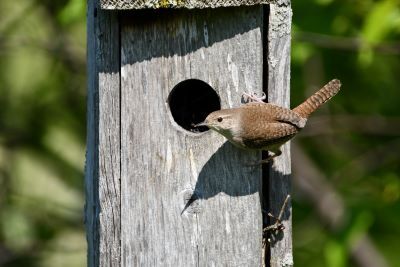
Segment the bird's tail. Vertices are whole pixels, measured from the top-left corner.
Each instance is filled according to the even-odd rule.
[[[310,114],[314,112],[317,109],[323,104],[329,100],[335,95],[337,94],[340,89],[341,85],[340,81],[336,79],[333,79],[327,84],[301,104],[292,110],[295,112],[299,115],[304,118],[308,118]]]

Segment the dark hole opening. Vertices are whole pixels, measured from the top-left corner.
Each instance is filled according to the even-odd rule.
[[[206,131],[209,129],[205,126],[197,127],[193,126],[204,121],[208,114],[221,108],[219,97],[212,87],[200,80],[194,79],[190,79],[178,83],[172,90],[168,98],[168,103],[173,117],[176,123],[188,131],[197,133]]]

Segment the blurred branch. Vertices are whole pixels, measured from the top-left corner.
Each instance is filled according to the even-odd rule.
[[[65,224],[69,226],[82,227],[82,209],[80,208],[73,207],[65,203],[63,203],[54,198],[53,200],[48,197],[41,197],[33,195],[29,195],[25,193],[13,192],[10,195],[10,199],[17,201],[26,205],[32,212],[40,206],[41,210],[34,213],[39,214],[42,212],[47,214],[51,214],[53,222],[57,219],[61,221]],[[67,213],[70,215],[74,215],[67,218],[59,214]]]
[[[358,266],[369,267],[379,267],[388,266],[382,255],[377,251],[372,241],[367,235],[363,235],[356,240],[354,245],[352,246],[351,251],[352,258]]]
[[[311,203],[319,215],[320,219],[333,231],[337,231],[344,225],[346,218],[345,206],[340,196],[335,190],[333,186],[329,183],[325,175],[321,172],[318,169],[308,156],[294,143],[292,143],[293,165],[293,179],[294,185]],[[357,240],[352,245],[350,253],[351,258],[359,267],[387,267],[388,265],[383,257],[366,234],[364,234]]]
[[[388,136],[400,136],[400,117],[367,116],[357,115],[336,115],[332,116],[320,116],[311,118],[308,122],[307,126],[302,133],[301,136],[330,135],[340,132],[354,132],[368,134]]]
[[[400,139],[396,139],[392,141],[387,142],[382,145],[376,146],[359,156],[348,162],[343,168],[338,170],[331,176],[335,180],[345,176],[347,180],[354,175],[350,175],[355,171],[362,172],[356,176],[361,177],[371,172],[375,169],[382,165],[386,161],[393,159],[398,159],[398,152],[400,149]]]
[[[384,42],[375,44],[371,44],[364,41],[360,38],[354,37],[343,37],[328,35],[321,34],[308,32],[294,32],[293,37],[294,41],[310,43],[317,46],[326,48],[342,50],[359,51],[366,47],[370,47],[374,51],[379,53],[388,54],[400,54],[400,42]]]
[[[293,179],[294,185],[303,193],[314,206],[321,220],[328,225],[330,229],[337,230],[341,227],[345,220],[344,215],[345,217],[344,205],[342,200],[333,187],[324,176],[317,168],[308,156],[292,141],[293,174],[294,172]]]

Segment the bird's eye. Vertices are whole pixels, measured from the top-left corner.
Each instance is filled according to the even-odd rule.
[[[217,120],[218,122],[222,122],[223,120],[223,118],[222,117],[218,117]]]

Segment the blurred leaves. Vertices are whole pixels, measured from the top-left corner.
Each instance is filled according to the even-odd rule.
[[[79,0],[69,0],[69,1],[60,12],[58,18],[61,23],[65,25],[81,21],[83,16],[85,16],[86,12],[86,6],[85,1]]]
[[[319,168],[327,177],[331,185],[340,196],[346,207],[347,220],[343,227],[335,231],[322,227],[318,218],[313,215],[312,204],[306,204],[305,199],[295,197],[300,207],[294,207],[294,243],[295,262],[301,266],[351,266],[362,263],[353,261],[349,253],[367,234],[377,246],[377,251],[382,254],[390,266],[400,266],[396,252],[397,238],[400,234],[398,223],[400,219],[400,166],[399,162],[400,134],[397,127],[400,114],[399,100],[400,68],[400,0],[375,0],[333,1],[306,0],[292,2],[294,11],[292,62],[292,102],[294,106],[332,78],[339,78],[343,84],[343,89],[333,100],[311,118],[306,129],[294,142],[299,143]],[[325,256],[322,262],[320,254]]]
[[[327,264],[328,267],[342,267],[346,266],[347,256],[347,251],[345,247],[341,244],[338,242],[334,240],[329,240],[326,245],[324,251],[325,256]]]
[[[374,54],[372,50],[373,46],[385,40],[391,33],[395,32],[399,33],[400,29],[400,1],[396,0],[386,0],[384,1],[376,2],[371,5],[370,10],[366,17],[365,21],[361,30],[361,37],[363,41],[363,45],[358,57],[362,67],[368,65],[372,63],[372,58]]]
[[[359,212],[355,217],[348,225],[341,234],[336,233],[333,235],[331,235],[324,248],[324,254],[326,261],[327,266],[332,267],[343,267],[348,266],[348,262],[351,260],[350,252],[356,243],[367,233],[368,229],[372,223],[372,215],[368,212]]]
[[[26,1],[0,1],[0,175],[0,266],[84,266],[86,261],[86,246],[82,216],[84,200],[83,189],[83,172],[85,140],[85,93],[86,89],[85,50],[85,1],[41,1],[30,0]]]
[[[374,2],[371,6],[369,12],[366,16],[365,20],[361,29],[361,35],[366,43],[371,44],[376,44],[386,39],[388,35],[395,31],[400,32],[400,1],[396,0],[385,0],[383,1]]]

